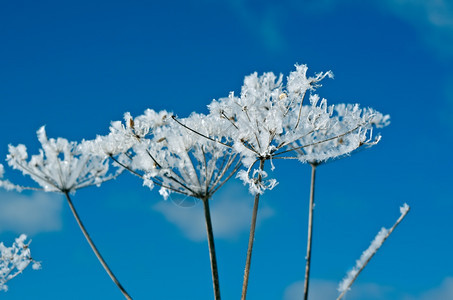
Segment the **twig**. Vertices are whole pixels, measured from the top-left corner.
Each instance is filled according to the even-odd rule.
[[[337,300],[341,300],[350,288],[356,279],[385,241],[399,224],[409,212],[410,208],[406,203],[404,206],[400,208],[401,214],[393,226],[388,230],[383,227],[371,244],[367,250],[365,250],[360,258],[356,263],[356,266],[348,273],[346,277],[340,284],[339,291],[342,293],[338,296]],[[383,234],[383,236],[380,235]]]
[[[173,115],[172,118],[174,120],[180,125],[189,130],[195,133],[196,134],[201,136],[207,139],[212,141],[223,145],[229,148],[233,148],[232,146],[215,139],[212,138],[197,131],[180,122],[177,118],[177,117]]]

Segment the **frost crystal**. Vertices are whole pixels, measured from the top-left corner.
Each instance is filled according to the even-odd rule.
[[[213,101],[209,106],[210,112],[215,118],[229,122],[228,133],[232,139],[234,149],[241,155],[243,164],[250,169],[245,173],[241,173],[240,178],[250,185],[250,191],[255,194],[275,186],[275,180],[269,180],[261,185],[256,175],[261,173],[252,171],[256,162],[279,158],[279,151],[290,145],[296,140],[313,132],[325,129],[332,111],[327,105],[325,100],[319,101],[315,96],[311,96],[309,105],[302,106],[306,93],[311,92],[320,86],[319,82],[326,77],[333,77],[331,72],[320,73],[312,77],[307,77],[307,67],[303,65],[296,65],[296,69],[288,76],[286,86],[283,85],[283,75],[278,77],[271,73],[265,73],[260,77],[256,73],[245,77],[240,96],[236,97],[233,92],[228,97]],[[250,179],[250,173],[255,175]]]
[[[130,133],[123,131],[125,141],[131,136],[135,137],[135,142],[129,151],[124,155],[120,156],[117,162],[143,179],[145,186],[152,188],[157,185],[161,187],[159,192],[165,199],[173,192],[201,199],[207,199],[231,177],[238,169],[240,165],[239,156],[232,147],[227,146],[228,138],[225,131],[229,124],[224,120],[219,121],[209,116],[193,113],[189,118],[171,120],[169,113],[165,112],[158,113],[148,109],[144,115],[133,118],[127,114],[125,120],[126,124],[132,124]]]
[[[318,164],[325,161],[341,157],[349,154],[363,146],[372,146],[376,144],[380,141],[380,135],[373,135],[373,127],[381,128],[389,124],[389,116],[380,113],[370,108],[361,109],[358,104],[353,105],[349,104],[338,104],[331,108],[332,112],[330,117],[323,121],[323,129],[319,130],[312,130],[295,141],[292,146],[296,151],[298,155],[298,159],[303,162],[308,162],[312,164]]]
[[[7,157],[8,164],[14,169],[20,170],[24,175],[28,175],[46,191],[51,192],[73,192],[78,189],[91,185],[95,185],[99,186],[102,182],[109,180],[117,176],[119,174],[108,174],[109,166],[106,157],[97,156],[82,150],[86,147],[62,138],[52,139],[48,139],[44,127],[42,127],[37,131],[37,135],[42,147],[37,155],[33,155],[27,162],[28,156],[26,147],[21,144],[17,146],[9,145],[9,153]],[[1,181],[0,186],[5,188],[21,190],[35,188],[17,186],[13,185],[7,181]]]
[[[8,180],[1,180],[3,178],[4,172],[4,166],[1,164],[0,163],[0,187],[5,189],[9,191],[13,190],[17,190],[20,191],[21,189],[21,187],[13,184]]]
[[[8,287],[6,283],[21,273],[29,264],[33,262],[32,267],[35,270],[39,270],[41,266],[40,263],[32,259],[31,254],[29,247],[30,242],[25,244],[27,237],[24,233],[17,238],[11,247],[7,247],[2,243],[0,243],[0,290],[7,291]]]
[[[360,273],[379,249],[385,241],[404,218],[411,208],[405,203],[400,209],[401,214],[395,223],[390,229],[382,228],[376,236],[368,248],[364,251],[360,257],[356,262],[356,265],[349,271],[345,277],[340,283],[338,289],[340,296],[336,299],[341,299],[346,293],[349,289]]]

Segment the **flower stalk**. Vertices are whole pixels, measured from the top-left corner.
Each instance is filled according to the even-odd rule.
[[[253,248],[255,232],[257,216],[260,194],[256,193],[255,195],[253,211],[248,245],[246,261],[244,273],[242,292],[241,300],[245,300],[246,299],[248,284],[251,262]],[[260,162],[259,170],[263,172],[265,159],[261,157]],[[261,172],[260,172],[257,180],[257,184],[260,185],[262,178]]]
[[[307,243],[306,265],[305,269],[304,292],[304,300],[308,300],[309,282],[310,273],[311,259],[312,242],[313,224],[314,201],[315,189],[315,184],[316,170],[317,164],[312,162],[311,167],[312,170],[311,175],[310,196],[309,205],[308,226]]]
[[[126,299],[132,300],[131,296],[127,292],[115,276],[105,261],[95,245],[86,229],[81,220],[77,212],[69,195],[69,191],[65,191],[64,194],[66,198],[70,208],[82,232],[93,251],[101,264],[105,270],[112,280],[120,290]]]
[[[202,199],[204,210],[205,219],[207,234],[209,248],[209,252],[211,265],[212,277],[214,293],[215,300],[221,300],[220,289],[218,270],[216,254],[215,247],[213,230],[211,218],[209,202],[209,198]]]

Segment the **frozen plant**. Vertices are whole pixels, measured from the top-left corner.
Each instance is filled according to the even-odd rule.
[[[25,234],[21,234],[15,241],[11,247],[6,247],[1,241],[0,246],[0,291],[7,291],[9,287],[5,284],[18,275],[32,263],[32,269],[37,270],[41,268],[40,262],[34,260],[31,256],[31,252],[29,246],[30,242],[26,243],[27,236]]]
[[[9,189],[13,189],[20,191],[28,189],[62,193],[66,198],[69,206],[80,228],[96,256],[108,274],[127,299],[131,298],[116,278],[101,255],[88,233],[77,212],[70,197],[70,193],[75,193],[76,190],[93,185],[99,186],[104,182],[112,179],[119,175],[120,171],[113,173],[109,172],[109,162],[107,158],[90,154],[86,151],[82,151],[85,147],[75,142],[70,142],[63,138],[49,139],[46,134],[44,125],[37,132],[37,136],[42,148],[39,150],[39,154],[33,155],[29,158],[26,146],[22,144],[15,146],[9,145],[9,153],[7,156],[7,163],[14,169],[20,170],[23,174],[31,177],[40,186],[36,187],[30,187],[13,184],[6,180],[0,181],[0,186]]]
[[[242,294],[242,300],[246,299],[249,274],[260,194],[275,187],[278,182],[274,179],[264,179],[269,175],[264,171],[265,161],[270,160],[272,170],[274,166],[272,160],[286,158],[282,155],[287,151],[279,151],[292,144],[294,140],[311,132],[323,129],[330,115],[327,105],[323,102],[319,104],[312,100],[308,106],[309,115],[303,116],[303,103],[306,93],[311,92],[320,86],[319,82],[326,77],[333,77],[332,72],[319,73],[312,77],[306,77],[308,68],[304,65],[296,65],[296,69],[287,78],[286,86],[283,86],[283,75],[278,77],[272,73],[265,73],[260,77],[256,73],[245,77],[240,96],[236,96],[232,92],[228,97],[213,101],[209,106],[210,114],[215,116],[219,120],[226,120],[231,124],[229,133],[233,142],[232,146],[242,157],[242,161],[247,170],[241,170],[237,176],[249,185],[249,190],[255,197],[244,275]],[[255,166],[259,161],[259,167]]]
[[[395,223],[390,229],[382,228],[376,236],[368,248],[364,251],[354,267],[354,268],[349,271],[344,279],[340,283],[338,289],[340,294],[336,300],[341,300],[350,288],[358,276],[382,245],[385,241],[404,218],[411,208],[405,203],[400,209],[401,214]]]
[[[210,255],[213,284],[215,299],[220,299],[220,290],[216,256],[210,211],[209,202],[216,191],[220,188],[234,175],[241,165],[239,154],[229,145],[229,139],[225,134],[225,130],[230,124],[224,120],[217,120],[211,116],[193,113],[190,117],[184,119],[170,118],[170,114],[166,112],[157,113],[149,109],[144,114],[134,118],[127,112],[125,119],[126,124],[121,126],[125,141],[133,137],[134,141],[133,145],[126,153],[114,155],[109,154],[116,162],[134,174],[143,179],[143,184],[151,189],[156,186],[160,188],[159,192],[166,200],[172,192],[203,201],[203,203]],[[112,131],[106,138],[98,137],[98,148],[107,148],[101,144],[106,142],[114,135]],[[159,122],[149,116],[155,116]]]
[[[373,127],[380,128],[389,125],[390,115],[384,115],[370,108],[361,109],[358,104],[338,104],[328,109],[330,112],[330,117],[322,121],[324,125],[322,130],[312,130],[293,142],[286,151],[291,152],[295,151],[297,157],[301,162],[310,164],[312,169],[311,176],[310,195],[308,221],[307,246],[304,288],[304,300],[308,299],[309,279],[310,275],[311,259],[313,224],[314,196],[315,192],[315,181],[317,166],[328,161],[344,157],[359,149],[366,147],[370,147],[377,144],[381,138],[380,134],[373,136]],[[302,116],[310,116],[310,109],[307,107],[302,107]],[[313,102],[319,102],[319,96],[315,95],[309,98]],[[286,125],[290,127],[291,123]]]

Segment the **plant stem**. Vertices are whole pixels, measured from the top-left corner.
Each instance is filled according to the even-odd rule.
[[[309,205],[308,226],[307,243],[306,266],[305,270],[304,293],[304,300],[308,300],[309,280],[310,273],[311,257],[312,242],[313,222],[314,200],[315,186],[316,164],[311,164],[312,169],[311,176],[310,196]]]
[[[85,228],[73,204],[68,191],[63,192],[65,195],[71,210],[81,230],[96,256],[110,277],[120,290],[122,292],[126,299],[131,300],[133,300],[132,299],[117,279],[113,273],[110,269],[98,250],[92,240]]]
[[[406,205],[407,209],[403,211],[402,211],[400,216],[391,228],[389,229],[380,243],[377,247],[375,247],[360,267],[355,273],[353,277],[349,280],[349,282],[345,288],[343,290],[336,300],[341,300],[348,291],[357,278],[370,261],[386,240],[400,223],[406,216],[410,209],[410,207]],[[370,251],[371,246],[365,251]]]
[[[209,248],[209,252],[210,256],[211,266],[213,285],[215,300],[221,300],[220,291],[219,278],[218,271],[216,255],[214,239],[213,231],[210,212],[209,202],[209,198],[202,199],[204,209],[205,219]]]
[[[244,278],[243,283],[241,300],[245,300],[246,298],[248,283],[250,267],[254,240],[255,231],[257,215],[260,195],[258,192],[255,196],[254,203],[252,218],[249,239],[248,246],[247,255],[244,273]],[[260,163],[259,170],[262,171],[264,167],[265,158],[261,158]],[[258,176],[258,184],[260,184],[262,178],[261,173]]]

